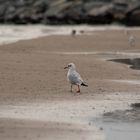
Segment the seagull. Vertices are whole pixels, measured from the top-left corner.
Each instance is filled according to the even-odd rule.
[[[78,93],[80,93],[80,86],[84,86],[88,87],[88,85],[84,83],[84,82],[80,75],[76,70],[76,67],[74,63],[70,63],[65,67],[64,68],[64,69],[68,69],[67,78],[68,82],[69,81],[71,85],[71,90],[70,90],[72,93],[72,86],[75,85],[76,85],[78,89],[77,92]]]
[[[74,36],[75,36],[77,31],[74,29],[71,31],[71,35]]]
[[[130,34],[128,41],[130,45],[131,46],[135,46],[135,40],[136,42],[135,36],[131,35]]]
[[[128,42],[130,46],[135,46],[136,39],[134,35],[132,35],[127,29],[126,31],[126,35],[128,35]]]

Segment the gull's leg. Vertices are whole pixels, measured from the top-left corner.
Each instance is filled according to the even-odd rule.
[[[81,86],[77,85],[78,88],[77,93],[80,93],[80,87]]]

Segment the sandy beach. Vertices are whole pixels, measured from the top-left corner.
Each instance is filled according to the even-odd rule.
[[[128,42],[128,36],[125,30],[119,30],[111,29],[113,30],[95,31],[74,36],[68,35],[54,35],[27,40],[23,40],[12,44],[2,45],[0,47],[0,138],[3,140],[46,140],[72,140],[109,140],[108,133],[102,123],[98,124],[98,120],[102,120],[103,114],[109,112],[113,112],[117,110],[125,111],[126,110],[131,109],[131,103],[140,103],[140,95],[139,91],[140,87],[140,71],[129,68],[129,65],[113,62],[107,60],[120,58],[124,59],[127,58],[131,59],[140,57],[140,30],[131,30],[130,32],[136,37],[135,46],[130,46]],[[67,71],[63,68],[70,62],[76,63],[77,71],[81,74],[82,78],[88,83],[89,87],[81,87],[81,95],[75,95],[75,93],[70,93],[70,84],[67,82],[66,77]],[[136,140],[140,139],[139,133],[140,131],[140,125],[137,125],[135,133],[131,132],[132,137]],[[126,137],[124,136],[128,133],[127,129],[119,140]],[[114,137],[119,133],[113,133]],[[111,135],[110,140],[113,139]],[[134,133],[136,137],[134,138]],[[126,139],[129,140],[130,137]]]

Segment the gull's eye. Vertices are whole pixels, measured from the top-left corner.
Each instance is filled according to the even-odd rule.
[[[68,65],[68,67],[71,67],[73,65]]]

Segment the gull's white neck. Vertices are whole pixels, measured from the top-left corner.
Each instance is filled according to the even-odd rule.
[[[76,68],[75,67],[72,67],[67,71],[70,72],[76,71]]]

